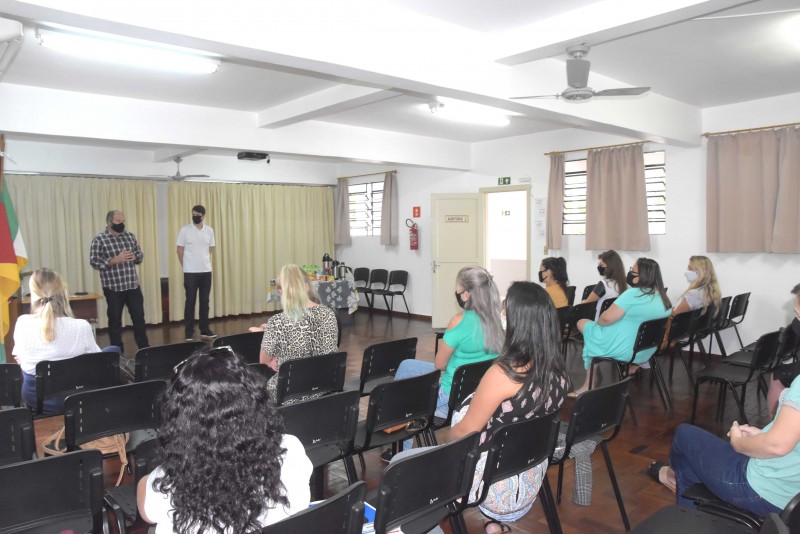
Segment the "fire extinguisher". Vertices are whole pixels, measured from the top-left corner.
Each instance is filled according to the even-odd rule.
[[[411,219],[407,219],[406,222],[407,227],[409,227],[409,234],[410,250],[419,250],[419,240],[418,227],[416,223]]]

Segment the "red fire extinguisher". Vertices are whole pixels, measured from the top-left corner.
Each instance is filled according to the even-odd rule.
[[[419,240],[418,227],[416,223],[411,219],[407,219],[406,224],[409,228],[409,236],[410,250],[419,250]]]

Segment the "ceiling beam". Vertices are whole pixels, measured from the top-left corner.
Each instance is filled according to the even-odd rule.
[[[194,147],[186,147],[182,148],[160,148],[153,151],[153,162],[165,162],[172,161],[177,157],[185,158],[185,157],[202,152],[202,149]]]

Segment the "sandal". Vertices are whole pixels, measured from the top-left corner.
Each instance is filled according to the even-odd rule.
[[[489,534],[487,527],[490,525],[498,525],[500,529],[499,531],[500,533],[513,532],[510,526],[494,519],[484,522],[484,533]]]
[[[660,477],[660,471],[663,467],[667,467],[668,464],[661,462],[654,462],[648,467],[647,472],[648,476],[657,483],[662,484]]]

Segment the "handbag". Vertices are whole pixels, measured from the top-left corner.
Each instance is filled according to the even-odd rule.
[[[120,461],[120,468],[117,480],[115,486],[119,486],[121,482],[128,463],[126,448],[130,435],[129,433],[120,433],[90,441],[79,446],[84,450],[97,449],[104,455],[111,454],[118,454]],[[65,428],[63,425],[59,430],[46,439],[42,446],[43,452],[47,455],[61,455],[66,453],[67,449],[65,441]]]

